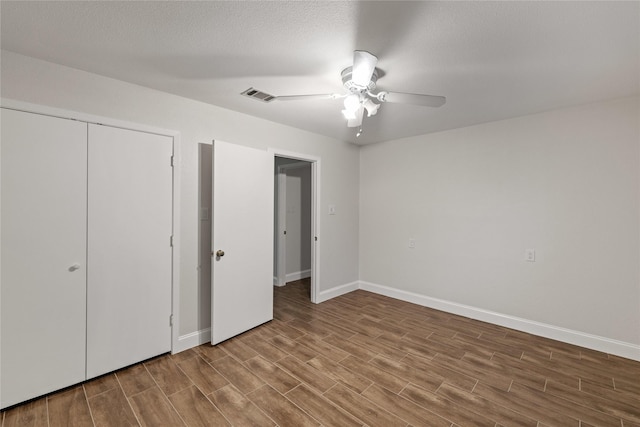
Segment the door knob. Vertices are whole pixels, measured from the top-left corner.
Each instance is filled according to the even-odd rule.
[[[223,250],[219,250],[216,252],[216,256],[219,257],[225,256],[223,255],[225,254]]]
[[[75,264],[71,265],[68,269],[68,271],[73,272],[79,269],[80,267],[80,265],[78,264]]]

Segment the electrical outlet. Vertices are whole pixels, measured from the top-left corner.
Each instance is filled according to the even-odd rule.
[[[535,262],[535,249],[526,249],[525,252],[525,261],[530,262]]]

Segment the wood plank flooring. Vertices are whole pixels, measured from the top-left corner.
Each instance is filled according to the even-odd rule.
[[[317,305],[309,303],[309,281],[303,280],[275,289],[274,320],[217,346],[204,345],[175,355],[162,356],[2,412],[2,427],[25,426],[333,426],[610,426],[623,427],[640,426],[640,363],[422,307],[359,290]]]

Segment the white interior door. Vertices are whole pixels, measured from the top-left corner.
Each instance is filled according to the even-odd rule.
[[[86,280],[86,185],[87,127],[86,123],[34,114],[2,109],[1,154],[1,334],[0,394],[2,408],[83,381],[85,377]]]
[[[216,344],[268,321],[273,318],[273,212],[274,182],[273,178],[274,160],[273,153],[214,140],[213,147],[213,216],[212,239],[212,344]]]
[[[276,271],[276,278],[277,286],[286,286],[286,262],[287,238],[286,217],[287,219],[286,206],[287,201],[286,198],[286,184],[287,180],[286,171],[282,166],[278,167],[277,180],[277,226],[278,232],[276,238],[276,250],[277,248],[275,265]]]
[[[172,249],[170,243],[172,232],[172,174],[171,159],[174,140],[170,137],[98,125],[89,125],[88,174],[88,269],[87,322],[87,377],[91,378],[169,351],[171,347],[171,326]]]

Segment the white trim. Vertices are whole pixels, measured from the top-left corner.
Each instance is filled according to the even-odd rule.
[[[358,280],[353,282],[349,283],[331,288],[332,289],[325,290],[319,293],[317,303],[321,303],[334,298],[351,292],[359,289],[359,284]]]
[[[310,155],[302,153],[283,150],[276,148],[268,148],[267,151],[273,153],[275,157],[283,157],[291,159],[298,160],[305,162],[317,162],[321,160],[321,158],[317,156]]]
[[[311,260],[311,303],[319,303],[319,294],[321,273],[320,266],[321,243],[318,238],[320,235],[320,212],[321,204],[320,200],[321,190],[321,163],[319,158],[312,163],[312,168],[311,172],[312,176],[312,198],[311,202],[312,206],[311,218],[312,224],[312,237]]]
[[[100,124],[125,129],[167,136],[174,136],[180,134],[176,131],[127,121],[89,114],[77,111],[63,109],[4,98],[0,98],[1,106],[4,108],[67,119],[71,119],[94,124]]]
[[[516,317],[436,298],[426,296],[364,281],[355,281],[326,290],[319,293],[317,304],[359,289],[390,297],[396,299],[490,323],[579,346],[635,360],[640,362],[640,345],[620,341]],[[205,329],[179,337],[176,353],[205,343],[210,341],[210,329]]]
[[[427,307],[518,330],[540,336],[619,356],[640,361],[640,345],[615,340],[582,332],[508,315],[418,294],[360,280],[358,288],[364,290]]]
[[[298,280],[311,277],[311,269],[307,269],[309,270],[305,270],[286,274],[286,280],[287,284],[289,282]]]
[[[180,260],[180,246],[180,230],[181,192],[180,188],[181,166],[181,154],[180,132],[121,120],[74,111],[18,101],[0,97],[0,106],[4,108],[67,119],[76,120],[93,124],[100,124],[113,127],[167,136],[173,138],[173,221],[172,283],[172,309],[173,321],[171,335],[171,353],[177,352],[179,337],[178,333],[179,329]]]
[[[181,234],[180,229],[181,219],[180,215],[181,209],[181,142],[179,133],[175,132],[174,136],[173,169],[173,240],[172,263],[172,320],[171,343],[171,350],[172,354],[177,352],[179,339],[180,309],[180,272]]]
[[[206,343],[210,342],[211,338],[211,332],[210,328],[200,330],[178,337],[177,344],[172,351],[172,355]]]

